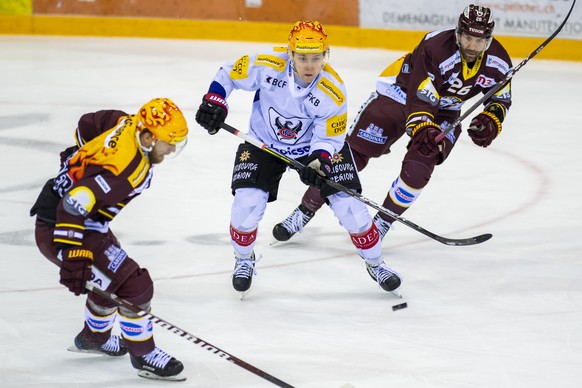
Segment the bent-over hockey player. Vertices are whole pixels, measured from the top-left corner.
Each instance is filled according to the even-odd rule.
[[[450,132],[438,143],[435,138],[459,117],[464,103],[472,97],[486,93],[498,82],[502,80],[512,64],[507,52],[499,42],[492,37],[494,25],[490,9],[482,6],[468,5],[459,17],[457,27],[428,33],[416,48],[383,70],[376,82],[376,90],[362,106],[351,128],[347,140],[353,152],[354,162],[359,172],[365,168],[370,158],[376,158],[389,153],[392,145],[406,133],[410,138],[399,176],[394,180],[382,205],[400,216],[413,204],[429,181],[435,167],[445,161],[456,143],[462,131],[460,125]],[[511,92],[509,83],[484,103],[484,110],[473,118],[468,129],[468,133],[473,142],[480,147],[488,147],[501,132],[502,123],[511,104]],[[286,241],[303,228],[325,202],[319,192],[310,188],[306,191],[299,206],[284,220],[273,228],[273,236],[280,241]],[[394,220],[384,213],[376,213],[374,221],[383,239]]]
[[[211,134],[216,134],[228,113],[227,98],[233,90],[240,89],[255,92],[249,124],[249,134],[285,156],[295,159],[306,166],[299,172],[301,181],[321,191],[341,224],[349,233],[359,255],[364,259],[368,273],[385,291],[395,291],[401,284],[400,276],[383,262],[378,231],[365,205],[344,193],[335,191],[325,184],[324,179],[332,179],[354,190],[361,190],[359,179],[349,148],[345,144],[347,110],[345,85],[342,80],[327,62],[329,54],[327,35],[318,21],[301,21],[294,24],[289,36],[287,47],[277,47],[270,51],[242,57],[236,61],[226,63],[219,69],[203,99],[196,116],[197,122]],[[230,220],[230,234],[236,261],[232,281],[235,290],[244,292],[250,288],[255,270],[255,246],[258,225],[263,217],[267,203],[276,200],[280,181],[288,166],[285,162],[264,151],[245,143],[238,147],[234,164],[231,187],[234,196]]]
[[[141,267],[126,253],[109,227],[110,221],[133,199],[150,186],[154,165],[161,163],[166,157],[175,155],[186,144],[188,131],[186,119],[171,99],[159,98],[147,102],[135,115],[116,110],[103,110],[83,115],[80,119],[75,134],[76,145],[66,149],[60,154],[61,166],[57,176],[47,181],[29,214],[36,215],[35,232],[36,243],[41,253],[60,268],[60,282],[76,295],[87,294],[85,283],[91,281],[99,288],[113,293],[149,312],[154,289],[148,270]],[[68,350],[104,354],[111,356],[122,356],[129,352],[131,363],[141,377],[165,380],[186,380],[181,374],[183,364],[154,344],[152,321],[94,293],[88,293],[85,308],[85,324]],[[111,331],[117,319],[121,330],[122,340]]]

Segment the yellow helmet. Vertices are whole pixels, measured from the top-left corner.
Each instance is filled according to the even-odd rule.
[[[317,21],[299,21],[294,24],[289,36],[289,50],[297,53],[306,54],[326,52],[328,50],[327,35],[324,30],[322,25]]]
[[[142,125],[142,128],[147,129],[159,140],[175,145],[185,140],[188,133],[187,123],[183,114],[174,102],[168,98],[156,98],[143,105],[140,109],[137,116]]]

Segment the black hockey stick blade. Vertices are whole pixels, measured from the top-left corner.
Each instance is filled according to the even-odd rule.
[[[91,282],[86,282],[86,289],[127,309],[137,314],[141,317],[145,316],[152,322],[189,341],[209,352],[216,355],[225,360],[235,364],[281,388],[294,388],[293,386],[236,357],[205,341],[198,337],[183,330],[155,315],[149,312],[144,311],[138,306],[107,291],[103,291]]]
[[[435,234],[432,238],[446,245],[453,246],[466,246],[479,244],[487,241],[492,238],[492,233],[487,233],[473,237],[460,239],[456,239],[446,238],[436,235]],[[431,232],[426,231],[429,233]]]
[[[485,234],[473,237],[461,239],[452,239],[438,235],[427,230],[378,204],[357,192],[346,187],[332,180],[326,180],[327,184],[337,190],[345,193],[353,197],[363,203],[383,213],[434,240],[450,246],[462,246],[479,244],[488,240],[493,236],[490,234]],[[228,132],[242,139],[256,147],[270,154],[287,163],[293,168],[297,170],[303,169],[304,165],[294,159],[289,158],[270,148],[267,145],[243,132],[223,122],[220,126]]]

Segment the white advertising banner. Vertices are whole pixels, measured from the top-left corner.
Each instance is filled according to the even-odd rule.
[[[399,0],[360,0],[360,27],[397,30],[431,31],[456,26],[459,15],[466,6],[470,4],[482,5],[491,8],[496,23],[494,33],[498,35],[536,37],[547,37],[557,28],[564,18],[571,6],[573,0],[540,0],[518,1],[502,0],[490,1],[450,0],[411,0],[407,1]],[[564,39],[582,40],[582,4],[577,2],[568,21],[558,37]]]

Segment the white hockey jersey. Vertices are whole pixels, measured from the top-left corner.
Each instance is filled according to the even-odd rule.
[[[282,47],[266,53],[260,53],[253,56],[243,56],[236,61],[224,64],[217,73],[213,81],[218,83],[223,87],[227,97],[236,89],[256,91],[251,113],[249,134],[282,154],[294,159],[307,155],[312,151],[323,150],[332,155],[342,148],[346,134],[347,114],[346,90],[343,81],[327,63],[321,72],[307,87],[303,88],[296,83],[287,49]]]

